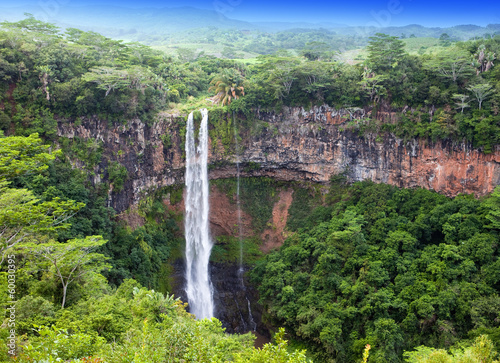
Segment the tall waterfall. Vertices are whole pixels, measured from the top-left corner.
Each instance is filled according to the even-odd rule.
[[[209,187],[207,166],[208,154],[208,111],[203,108],[197,148],[195,144],[193,114],[192,112],[188,118],[186,138],[186,170],[185,181],[186,187],[185,210],[186,263],[186,290],[190,311],[199,319],[214,317],[213,291],[209,275],[209,260],[212,247],[212,243],[209,233]]]

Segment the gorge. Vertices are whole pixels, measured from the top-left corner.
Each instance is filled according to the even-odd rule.
[[[0,361],[149,362],[391,362],[428,362],[437,354],[448,362],[496,362],[500,348],[500,70],[496,63],[500,49],[499,27],[459,26],[433,38],[419,36],[415,25],[384,34],[375,29],[361,37],[341,34],[327,29],[291,29],[276,33],[199,29],[161,39],[154,35],[144,44],[84,30],[57,26],[26,12],[24,20],[10,19],[0,23],[0,248],[4,258],[1,273],[8,284],[1,295],[7,309],[0,333],[16,347],[0,349]],[[7,319],[15,307],[15,332]]]
[[[432,144],[425,140],[402,140],[389,133],[382,134],[368,133],[361,135],[352,126],[352,120],[363,123],[364,111],[337,110],[323,105],[307,111],[301,108],[284,108],[282,113],[256,112],[251,124],[238,130],[241,140],[241,152],[236,155],[234,142],[235,128],[231,127],[232,118],[209,118],[210,137],[208,150],[209,178],[214,181],[230,178],[268,177],[278,181],[323,184],[327,184],[332,175],[344,174],[350,182],[368,179],[378,183],[386,183],[401,187],[433,189],[448,196],[455,196],[461,193],[470,193],[481,196],[491,192],[500,182],[500,151],[497,147],[492,154],[485,154],[466,143],[456,143],[441,141]],[[128,177],[121,192],[109,191],[109,203],[127,224],[137,226],[143,223],[134,211],[141,200],[160,188],[184,184],[185,172],[184,135],[186,122],[183,116],[163,115],[161,120],[150,125],[135,119],[123,125],[110,125],[96,118],[79,120],[80,124],[59,122],[58,135],[70,138],[92,139],[102,143],[105,159],[115,160],[127,168]],[[256,302],[258,298],[255,290],[244,287],[248,284],[237,264],[228,266],[211,263],[210,270],[214,287],[215,316],[221,319],[229,332],[245,332],[258,325],[258,331],[265,332],[266,328],[261,321],[262,312]],[[241,211],[231,198],[212,185],[210,195],[211,209],[209,219],[212,237],[241,235],[247,237],[256,234],[252,227],[252,218],[244,213],[238,217]],[[281,245],[286,237],[287,212],[294,197],[293,191],[285,186],[277,189],[278,197],[273,207],[273,215],[266,230],[257,233],[263,242],[261,249],[265,252]],[[173,264],[172,290],[184,301],[190,300],[183,290],[186,282],[183,276],[185,267],[180,260]],[[220,135],[213,139],[214,132],[225,128],[234,143],[223,146]],[[106,177],[106,163],[100,163],[94,170],[94,183]],[[184,211],[185,201],[172,202],[168,197],[163,201],[171,210]]]

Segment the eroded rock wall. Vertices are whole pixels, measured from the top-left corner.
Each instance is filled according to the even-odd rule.
[[[354,131],[347,130],[346,123],[353,117],[353,111],[334,109],[323,105],[306,112],[303,108],[285,108],[283,113],[258,113],[257,117],[262,125],[261,132],[243,134],[243,150],[240,160],[243,166],[248,165],[253,167],[242,168],[242,176],[266,176],[282,180],[302,180],[326,183],[332,175],[345,172],[351,181],[369,179],[404,187],[421,187],[434,190],[449,196],[454,196],[460,193],[473,193],[479,196],[489,193],[500,183],[500,148],[487,155],[465,143],[439,142],[431,145],[424,140],[414,140],[407,142],[388,134],[382,137],[368,134],[361,137]],[[184,175],[183,142],[180,131],[183,121],[179,117],[165,116],[152,125],[147,125],[137,119],[122,125],[112,125],[95,118],[78,120],[78,124],[65,122],[59,122],[59,136],[89,138],[103,142],[105,160],[117,160],[127,168],[129,177],[122,192],[110,192],[110,205],[120,212],[137,203],[144,195],[163,186],[182,184]],[[235,156],[226,153],[216,140],[211,140],[210,175],[212,179],[232,177],[236,175]],[[106,177],[107,162],[103,161],[95,172],[95,182]],[[365,117],[363,110],[354,111],[356,118]]]

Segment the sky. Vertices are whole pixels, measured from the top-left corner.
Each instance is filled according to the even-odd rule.
[[[271,0],[191,0],[185,1],[159,0],[99,0],[0,0],[0,7],[27,5],[35,5],[41,8],[46,7],[57,7],[105,4],[135,8],[148,7],[154,7],[158,8],[188,6],[214,10],[219,12],[230,18],[248,21],[263,21],[310,22],[315,23],[326,22],[358,26],[367,26],[372,25],[380,27],[416,24],[442,27],[465,24],[473,24],[483,26],[493,23],[500,24],[500,1],[484,0],[479,2],[465,1],[415,0],[347,0],[343,1]]]

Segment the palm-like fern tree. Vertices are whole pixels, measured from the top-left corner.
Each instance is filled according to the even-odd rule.
[[[233,99],[237,99],[245,94],[244,91],[243,82],[244,80],[241,74],[235,69],[230,69],[225,69],[219,74],[214,77],[211,82],[212,85],[209,89],[209,91],[213,91],[217,94],[213,98],[215,104],[229,105]]]

